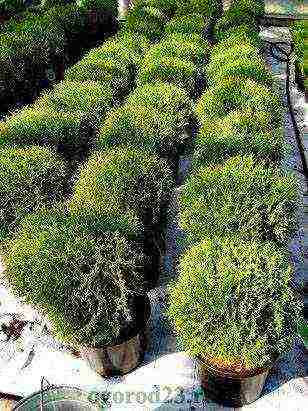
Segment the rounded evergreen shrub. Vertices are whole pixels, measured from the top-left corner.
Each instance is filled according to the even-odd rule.
[[[99,59],[113,59],[119,61],[123,64],[130,66],[139,67],[145,54],[149,49],[151,45],[150,41],[144,36],[133,33],[120,31],[114,38],[109,40],[105,41],[103,45],[97,49],[96,57]],[[91,51],[90,53],[87,55],[91,55]]]
[[[124,60],[123,63],[127,63],[127,60],[131,60],[128,55],[128,52],[118,40],[114,37],[108,39],[101,45],[97,47],[90,49],[84,56],[82,61],[86,60],[98,62],[102,60],[106,60],[110,59],[114,61],[120,58]]]
[[[2,239],[15,230],[21,218],[27,214],[32,212],[44,204],[50,205],[62,198],[66,185],[67,170],[64,161],[59,158],[57,154],[46,148],[34,146],[23,148],[0,148],[0,155],[0,238]]]
[[[198,70],[196,65],[191,62],[175,57],[162,56],[154,59],[147,59],[146,57],[139,71],[137,78],[137,85],[142,85],[148,83],[159,81],[169,82],[185,89],[189,94],[193,94],[195,90]]]
[[[157,8],[166,15],[171,17],[176,13],[178,6],[178,0],[151,0],[151,1],[156,8]]]
[[[122,28],[122,30],[146,36],[149,40],[154,41],[159,39],[163,33],[166,21],[165,17],[162,12],[158,9],[154,7],[140,4],[137,3],[134,7],[131,8],[126,18],[126,20]]]
[[[179,277],[169,288],[168,316],[174,327],[184,350],[208,363],[217,367],[224,371],[242,372],[268,366],[281,354],[288,352],[293,346],[296,336],[296,326],[300,313],[300,306],[289,284],[293,274],[293,268],[290,263],[287,249],[279,246],[274,242],[242,241],[232,237],[214,239],[206,239],[189,249],[180,259]]]
[[[264,160],[270,164],[273,162],[279,163],[285,153],[285,148],[283,132],[282,128],[272,129],[270,125],[270,116],[266,113],[259,113],[256,116],[250,109],[243,111],[233,111],[221,119],[212,120],[204,123],[197,135],[195,142],[195,149],[192,162],[193,168],[195,169],[201,166],[208,166],[212,164],[222,163],[226,158],[239,155],[253,154],[257,159]]]
[[[187,92],[183,89],[173,84],[158,81],[154,83],[149,83],[138,87],[131,93],[129,95],[127,99],[128,104],[136,105],[140,105],[153,108],[163,112],[167,111],[172,112],[174,116],[180,116],[180,118],[190,118],[193,111],[193,104]]]
[[[202,35],[194,33],[181,33],[173,32],[175,33],[166,34],[161,40],[161,42],[165,40],[171,41],[174,42],[178,42],[180,43],[184,41],[184,42],[188,42],[195,46],[196,47],[202,47],[207,53],[211,52],[212,46]]]
[[[118,1],[116,0],[76,0],[77,5],[82,11],[82,9],[91,10],[99,10],[108,11],[114,15],[115,16],[117,16],[118,12]]]
[[[20,39],[12,35],[0,34],[0,63],[1,67],[0,76],[0,97],[1,105],[5,106],[9,98],[16,92],[18,83],[25,81],[27,76],[26,71],[25,64],[22,63],[25,57],[32,53],[25,50],[25,47],[20,47],[21,42]],[[16,61],[15,65],[12,65],[12,61]]]
[[[166,17],[172,17],[175,13],[178,7],[178,0],[135,0],[133,1],[134,7],[151,6],[156,8],[162,12]]]
[[[125,31],[120,31],[116,34],[115,39],[117,40],[128,47],[137,54],[142,55],[152,46],[152,44],[147,37],[141,34],[134,33]]]
[[[181,0],[178,5],[177,14],[181,15],[185,15],[195,13],[204,15],[207,18],[216,18],[222,14],[223,8],[223,2],[220,0]]]
[[[273,240],[284,243],[292,239],[298,228],[299,222],[299,182],[294,175],[284,173],[277,167],[270,167],[252,156],[238,156],[230,159],[221,165],[200,168],[184,185],[180,197],[180,225],[195,242],[207,237],[212,237],[225,235],[232,233],[245,238],[259,238]]]
[[[134,212],[130,211],[123,213],[101,213],[98,209],[76,208],[72,208],[68,211],[67,205],[63,206],[61,204],[56,208],[59,210],[71,219],[75,223],[81,225],[86,230],[97,237],[104,235],[105,231],[116,232],[123,236],[129,241],[133,241],[140,244],[144,236],[144,228],[140,220]]]
[[[97,121],[105,117],[106,112],[112,107],[112,91],[109,85],[91,81],[78,82],[74,81],[63,81],[55,86],[52,90],[44,93],[37,103],[53,111],[72,114],[79,113],[86,116],[88,120]]]
[[[219,50],[224,50],[235,45],[243,45],[248,43],[258,48],[262,48],[264,43],[263,42],[257,31],[253,30],[248,26],[242,23],[241,25],[234,27],[220,33],[219,37],[217,44],[213,46],[212,53],[216,53]]]
[[[0,12],[1,14],[5,14],[6,13],[10,15],[14,15],[15,13],[19,13],[25,11],[26,6],[25,8],[24,0],[1,0],[0,3]]]
[[[128,211],[136,213],[138,217],[144,218],[146,213],[152,214],[152,221],[158,221],[160,213],[160,206],[168,198],[172,185],[172,180],[171,173],[165,161],[153,155],[150,155],[140,150],[127,148],[117,148],[103,153],[97,153],[93,154],[82,168],[73,189],[73,196],[69,204],[70,211],[86,208],[103,214],[110,213],[122,213]]]
[[[184,16],[176,16],[167,23],[165,27],[165,32],[168,34],[176,33],[181,34],[198,34],[203,35],[207,22],[204,17],[200,14],[194,13],[196,14],[188,14]]]
[[[136,326],[136,313],[131,302],[132,296],[143,288],[143,283],[139,268],[143,266],[143,255],[137,244],[127,240],[119,230],[110,230],[110,217],[104,222],[104,216],[100,217],[100,231],[99,236],[80,220],[56,209],[51,211],[42,210],[24,220],[15,238],[5,245],[5,276],[14,293],[36,309],[50,321],[54,335],[62,341],[77,348],[81,345],[96,347],[115,344],[123,333],[130,326]]]
[[[191,36],[184,35],[178,34],[167,36],[156,45],[151,48],[146,55],[144,62],[148,62],[149,63],[162,57],[174,57],[194,63],[199,65],[204,64],[210,53],[210,48],[208,43],[203,39],[197,35],[195,39]]]
[[[274,85],[273,84],[273,76],[271,72],[267,67],[265,63],[263,58],[259,57],[248,59],[246,55],[244,55],[233,61],[226,62],[222,65],[219,66],[215,63],[209,64],[206,68],[206,72],[208,84],[211,85],[219,84],[226,78],[236,77],[242,79],[251,79],[263,84],[270,86]]]
[[[48,24],[46,18],[35,16],[31,13],[20,22],[16,19],[1,30],[0,41],[0,62],[1,66],[0,79],[0,97],[4,105],[9,104],[7,100],[23,99],[25,95],[33,93],[33,87],[37,87],[37,82],[44,78],[46,68],[50,65],[50,61],[60,58],[64,58],[65,48],[66,42],[64,30],[59,24]]]
[[[82,114],[74,113],[68,113],[58,112],[38,106],[39,107],[27,107],[14,113],[7,118],[5,127],[1,133],[0,139],[7,144],[24,145],[38,144],[56,146],[77,146],[87,139],[88,135],[88,126],[83,124]]]
[[[81,36],[86,34],[86,31],[88,27],[87,21],[87,17],[86,12],[82,11],[76,4],[75,2],[69,3],[71,4],[62,5],[57,2],[57,5],[51,8],[44,13],[47,20],[53,25],[55,21],[63,27],[69,45],[70,43],[77,38],[81,39]]]
[[[207,68],[207,72],[209,73],[213,70],[213,73],[224,65],[229,63],[234,62],[239,59],[253,60],[261,58],[260,50],[249,42],[247,43],[236,43],[225,48],[219,48],[219,43],[216,50],[215,45],[212,50]]]
[[[225,35],[228,30],[235,28],[241,25],[245,25],[252,31],[258,32],[259,28],[258,24],[254,18],[251,14],[247,13],[240,12],[237,8],[230,7],[229,9],[225,11],[223,15],[217,22],[214,29],[214,35],[217,41],[221,40]]]
[[[97,144],[100,149],[106,149],[115,146],[123,145],[123,146],[139,148],[148,152],[158,154],[159,156],[166,157],[172,160],[176,152],[179,145],[185,141],[185,128],[188,123],[188,119],[180,115],[174,116],[172,111],[160,111],[152,107],[139,105],[132,105],[126,104],[110,112],[101,127],[97,138]]]
[[[305,30],[307,33],[308,27],[308,23],[303,20],[299,20],[294,22],[290,27],[290,31],[292,38],[294,46],[295,62],[295,70],[296,70],[303,74],[304,68],[306,66],[305,61],[305,54],[306,56],[306,60],[308,56],[306,52],[308,43],[308,39],[305,35]],[[308,67],[305,69],[308,70]]]
[[[251,79],[244,80],[240,78],[225,78],[219,83],[207,89],[200,98],[196,106],[196,115],[201,123],[205,122],[211,119],[220,118],[225,116],[235,110],[243,110],[250,109],[257,115],[262,115],[262,113],[268,113],[270,116],[271,125],[281,127],[282,117],[283,111],[282,100],[278,92],[274,93],[270,88]]]
[[[95,81],[111,87],[116,97],[126,95],[130,90],[132,86],[132,82],[130,69],[126,66],[121,64],[121,61],[110,59],[101,60],[91,55],[91,58],[87,57],[69,68],[65,72],[64,79],[68,81],[76,81],[80,82],[87,81]]]
[[[232,0],[231,5],[230,3],[230,8],[233,12],[237,12],[240,14],[247,14],[254,17],[254,18],[259,17],[264,15],[265,11],[265,1],[263,0]]]
[[[6,25],[3,32],[8,36],[15,37],[22,50],[29,55],[31,59],[31,63],[36,65],[44,63],[49,63],[50,59],[56,56],[64,56],[64,53],[66,45],[66,39],[64,27],[57,21],[51,21],[49,15],[47,14],[36,15],[35,13],[27,13],[24,19],[14,19]],[[19,53],[21,50],[15,50]],[[46,55],[48,58],[46,61]]]

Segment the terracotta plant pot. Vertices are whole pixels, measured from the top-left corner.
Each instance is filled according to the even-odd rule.
[[[265,367],[256,369],[245,373],[239,374],[235,372],[225,371],[214,366],[205,361],[198,359],[199,367],[199,373],[203,390],[206,397],[219,404],[229,407],[240,407],[251,403],[257,400],[261,395],[268,374],[273,365],[272,363]]]
[[[80,347],[79,352],[80,356],[85,360],[92,369],[102,376],[107,377],[126,374],[138,367],[139,364],[143,361],[145,352],[148,345],[148,324],[151,312],[150,303],[148,297],[142,297],[135,306],[139,313],[143,311],[143,320],[138,329],[133,332],[129,339],[112,346],[96,348],[86,347]]]

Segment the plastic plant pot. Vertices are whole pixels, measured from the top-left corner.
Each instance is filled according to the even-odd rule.
[[[144,253],[147,258],[145,265],[145,279],[147,290],[150,290],[158,286],[161,270],[163,263],[162,257],[166,249],[167,212],[169,201],[169,199],[164,200],[160,207],[159,220],[154,224],[150,225],[148,229],[145,231],[143,241]]]
[[[154,218],[153,210],[149,209],[145,210],[141,218],[145,228],[144,239],[143,237],[144,252],[147,257],[147,262],[145,265],[145,280],[147,285],[147,289],[150,290],[158,286],[162,263],[162,257],[166,250],[167,215],[168,205],[169,207],[170,196],[164,198],[159,206],[158,215]]]
[[[108,377],[126,374],[138,367],[139,364],[143,361],[145,352],[147,348],[149,339],[148,334],[148,327],[151,311],[150,302],[147,296],[136,299],[136,310],[143,313],[143,320],[129,338],[115,345],[95,348],[89,347],[79,347],[79,354],[87,363],[91,368],[103,377]]]
[[[88,15],[88,19],[90,28],[90,32],[92,35],[96,35],[98,30],[98,18],[99,20],[98,11],[96,10],[89,10]]]
[[[112,14],[112,13],[107,10],[92,9],[88,10],[87,14],[88,30],[87,35],[90,45],[94,40],[94,43],[102,40],[102,33],[106,33],[103,36],[103,40],[108,32],[108,34],[115,34],[118,28],[117,20]]]
[[[104,400],[103,396],[96,396],[97,398],[92,393],[70,386],[50,386],[50,387],[42,389],[23,399],[16,404],[13,409],[15,411],[19,411],[42,410],[46,411],[59,410],[67,410],[74,411],[72,410],[95,411],[106,409],[108,400]]]
[[[274,363],[268,364],[267,366],[249,371],[241,374],[234,372],[223,370],[198,358],[199,373],[202,387],[207,398],[219,404],[229,407],[240,407],[254,402],[260,397],[267,377]]]

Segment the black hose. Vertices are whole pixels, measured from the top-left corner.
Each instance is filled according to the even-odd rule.
[[[287,66],[286,79],[286,91],[288,108],[290,113],[291,119],[296,140],[301,159],[302,164],[303,174],[308,182],[308,166],[305,154],[305,148],[302,140],[300,131],[296,120],[294,111],[291,100],[290,89],[290,57],[294,49],[294,42],[291,43],[291,49],[288,54],[280,45],[289,46],[289,43],[283,42],[273,42],[267,41],[270,45],[270,52],[273,58],[281,62],[285,62]],[[278,55],[274,53],[274,50],[277,51],[285,57]]]

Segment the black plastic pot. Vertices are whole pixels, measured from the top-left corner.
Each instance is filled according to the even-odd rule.
[[[137,368],[139,364],[143,361],[145,352],[148,346],[149,336],[149,321],[151,312],[151,308],[149,299],[147,296],[143,296],[136,299],[136,310],[142,318],[136,329],[131,332],[129,337],[124,340],[120,341],[115,345],[95,348],[87,347],[79,347],[79,354],[88,364],[95,371],[102,376],[107,377],[126,374]]]
[[[146,284],[146,288],[149,290],[156,287],[157,285],[160,273],[160,254],[158,241],[160,233],[159,226],[159,221],[155,223],[153,216],[153,210],[150,208],[143,212],[141,217],[144,229],[144,233],[142,238],[143,250],[144,254],[146,258],[144,269],[144,279]]]
[[[153,211],[151,208],[145,209],[140,217],[144,227],[144,235],[142,241],[143,241],[144,253],[147,258],[147,262],[145,265],[145,280],[147,284],[147,288],[150,289],[157,287],[161,271],[162,256],[166,249],[167,213],[171,194],[169,194],[164,196],[159,206],[159,216],[154,220]]]
[[[78,135],[78,140],[75,142],[63,142],[58,144],[57,148],[57,152],[63,156],[70,164],[70,167],[76,168],[80,163],[85,160],[89,152],[92,138],[93,140],[94,130],[89,119],[85,116],[80,123]]]
[[[215,18],[211,18],[208,22],[204,30],[203,36],[212,44],[216,43],[215,42],[214,33],[215,26],[217,22],[217,19]]]
[[[165,157],[169,166],[171,170],[173,175],[174,181],[178,180],[177,179],[179,164],[179,154],[178,150],[174,150],[174,151]],[[162,157],[164,157],[163,155]]]
[[[257,400],[261,395],[268,374],[273,365],[273,363],[265,367],[256,369],[246,373],[241,374],[224,371],[209,364],[209,363],[198,358],[199,366],[199,373],[201,381],[201,385],[207,398],[219,404],[229,407],[240,407],[251,403]]]
[[[86,17],[88,29],[87,32],[87,38],[88,46],[93,47],[98,42],[100,42],[109,36],[116,33],[118,29],[118,23],[116,19],[110,11],[102,9],[98,10],[92,9],[87,12],[87,17]]]

